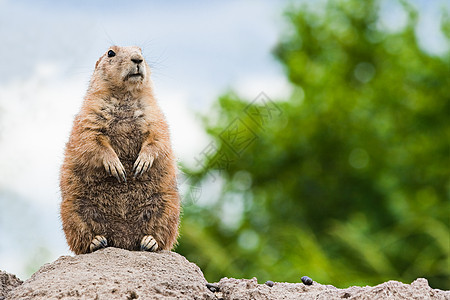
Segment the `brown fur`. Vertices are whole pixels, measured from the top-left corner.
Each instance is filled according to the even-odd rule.
[[[107,51],[98,61],[80,112],[75,118],[70,138],[66,146],[64,162],[62,166],[60,184],[62,196],[61,213],[63,227],[70,249],[77,254],[89,252],[89,246],[94,237],[98,235],[106,237],[108,245],[131,250],[139,250],[140,242],[145,235],[152,235],[158,244],[158,249],[170,250],[177,240],[180,208],[176,179],[176,165],[170,142],[168,127],[163,114],[156,102],[153,94],[149,68],[144,59],[140,66],[144,78],[129,77],[130,73],[136,72],[136,64],[132,59],[143,59],[140,48],[134,47],[115,47],[109,48],[117,54],[113,57],[108,57]],[[153,165],[140,176],[133,178],[133,166],[135,162],[149,165],[154,158]],[[122,169],[127,174],[125,183],[120,176]],[[117,170],[116,178],[107,172]]]

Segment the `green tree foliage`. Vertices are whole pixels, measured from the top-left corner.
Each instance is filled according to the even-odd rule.
[[[410,282],[418,277],[426,277],[433,288],[450,289],[449,193],[449,145],[450,131],[449,66],[450,54],[439,57],[429,55],[418,47],[414,30],[417,17],[408,5],[403,5],[409,13],[408,23],[400,33],[380,30],[378,1],[329,1],[323,11],[313,12],[305,7],[291,8],[287,14],[292,28],[274,51],[294,88],[290,99],[275,102],[262,95],[254,102],[240,98],[231,92],[221,97],[205,121],[206,130],[215,140],[201,155],[204,166],[201,170],[190,169],[191,199],[186,198],[179,251],[200,265],[211,282],[223,277],[257,277],[262,282],[269,280],[299,282],[302,275],[308,275],[317,281],[338,286],[377,284],[390,279]],[[200,187],[209,201],[197,201],[195,190]],[[208,193],[208,186],[218,186],[218,191]]]

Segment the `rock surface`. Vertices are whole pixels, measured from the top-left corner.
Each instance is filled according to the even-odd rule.
[[[23,282],[14,275],[4,272],[5,271],[0,271],[0,299],[4,299],[12,290],[18,286],[20,286]]]
[[[248,280],[244,279],[222,278],[219,283],[220,290],[224,299],[293,299],[291,300],[308,299],[326,300],[331,299],[365,299],[369,300],[378,299],[415,299],[419,300],[430,299],[450,299],[450,291],[444,291],[432,289],[428,284],[428,280],[421,278],[416,280],[411,284],[405,284],[395,281],[389,281],[373,287],[368,286],[364,287],[355,286],[344,289],[339,289],[330,285],[322,285],[315,282],[311,285],[305,285],[301,283],[275,283],[272,288],[264,284],[258,284],[256,278]]]
[[[276,283],[271,287],[265,284],[258,284],[256,278],[250,279],[242,279],[224,278],[215,284],[207,286],[207,282],[198,266],[188,261],[182,256],[174,252],[164,251],[156,253],[142,252],[135,252],[114,248],[107,248],[91,254],[73,256],[64,256],[50,264],[46,264],[29,279],[23,283],[13,275],[0,272],[1,283],[0,298],[13,299],[197,299],[358,299],[450,299],[450,291],[443,291],[430,288],[426,279],[418,279],[411,284],[405,284],[395,281],[391,281],[372,287],[350,287],[346,289],[339,289],[329,285],[322,285],[315,282],[308,287],[302,283]]]

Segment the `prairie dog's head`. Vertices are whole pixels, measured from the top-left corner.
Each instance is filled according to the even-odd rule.
[[[149,82],[150,73],[150,69],[145,61],[140,48],[135,46],[124,47],[112,46],[100,57],[96,64],[94,74],[94,79],[99,80],[107,84],[113,88],[132,90],[138,89]]]

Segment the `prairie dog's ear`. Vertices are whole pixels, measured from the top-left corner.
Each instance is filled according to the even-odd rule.
[[[101,57],[100,57],[95,64],[95,68],[96,70],[98,65],[102,59]]]
[[[95,69],[97,69],[98,64],[99,64],[103,57],[104,56],[100,57],[97,61],[95,65]]]

